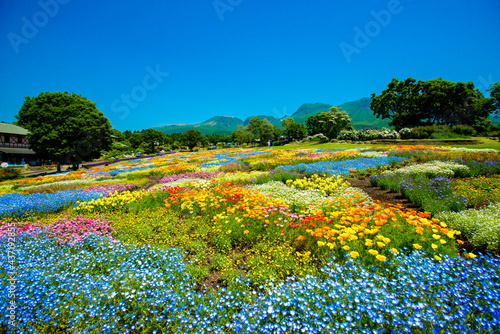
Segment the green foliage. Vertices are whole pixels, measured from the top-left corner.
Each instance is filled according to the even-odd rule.
[[[426,81],[418,81],[410,77],[402,81],[394,78],[383,91],[380,95],[372,94],[372,101],[370,106],[377,118],[391,118],[389,125],[393,126],[398,130],[404,127],[412,127],[433,124],[441,124],[451,126],[461,124],[475,125],[486,119],[492,110],[491,100],[485,98],[479,90],[475,89],[473,82],[451,82],[440,78]]]
[[[495,118],[498,118],[500,114],[500,82],[497,82],[493,84],[492,83],[489,89],[490,95],[490,100],[489,102],[491,103],[492,107],[493,114]]]
[[[154,153],[154,150],[155,146],[158,146],[163,144],[166,140],[165,134],[157,130],[151,128],[149,129],[144,130],[141,132],[142,142],[144,143],[149,147],[149,151],[146,153]]]
[[[280,134],[280,130],[275,126],[270,123],[267,119],[263,119],[263,120],[259,117],[254,117],[249,120],[249,123],[246,129],[256,137],[260,140],[262,146],[270,140],[276,140]]]
[[[337,137],[341,130],[354,130],[351,124],[351,120],[346,112],[337,107],[331,107],[328,112],[321,112],[314,116],[309,117],[306,121],[307,132],[310,136],[322,133],[321,134],[325,135],[328,139],[332,139]]]
[[[303,139],[306,135],[307,134],[307,130],[304,124],[300,123],[296,123],[292,118],[287,118],[283,120],[282,125],[282,131],[284,136],[290,139],[295,140],[299,140]]]
[[[183,134],[182,139],[182,145],[186,146],[192,151],[195,146],[199,145],[203,145],[207,143],[207,140],[205,136],[203,136],[201,132],[197,130],[189,129]]]
[[[59,92],[54,93],[46,92],[34,97],[26,97],[24,102],[16,116],[19,125],[29,131],[28,138],[31,148],[41,157],[57,162],[58,166],[62,163],[71,163],[77,167],[82,160],[88,161],[99,157],[101,151],[109,149],[112,142],[111,138],[112,130],[109,120],[96,107],[94,103],[79,95]]]
[[[9,167],[3,168],[0,167],[0,181],[2,181],[14,179],[19,178],[21,175],[21,170],[18,168]]]

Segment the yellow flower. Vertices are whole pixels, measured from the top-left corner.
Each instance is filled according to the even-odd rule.
[[[433,257],[438,261],[442,259],[442,258],[436,255]]]
[[[321,247],[325,245],[326,243],[322,241],[318,241],[317,243],[319,247]]]
[[[355,251],[351,251],[353,252],[350,252],[351,257],[355,258],[359,256],[359,253]]]
[[[446,241],[443,239],[441,239],[439,240],[441,244],[446,244]]]
[[[397,249],[393,248],[391,248],[390,251],[395,254],[399,254],[399,251]]]
[[[437,240],[440,239],[440,236],[435,234],[433,234],[432,237]]]
[[[348,245],[346,245],[342,247],[344,250],[348,251],[350,248]]]
[[[472,258],[476,258],[477,256],[476,255],[472,253],[468,253],[469,257]]]
[[[229,234],[233,231],[231,230],[229,230],[225,233]]]
[[[299,241],[304,239],[304,236],[301,235],[297,237],[298,242]]]
[[[418,250],[423,248],[422,247],[422,246],[418,244],[413,244],[414,248]]]
[[[247,230],[246,230],[242,233],[247,234],[250,232]]]
[[[437,249],[439,247],[435,244],[433,244],[431,246],[433,249]]]
[[[385,261],[386,259],[386,257],[382,255],[380,255],[380,254],[376,256],[376,259],[380,261]]]
[[[384,243],[379,241],[380,242],[377,242],[378,247],[382,248],[383,247],[386,245]]]
[[[333,249],[335,246],[335,244],[333,243],[327,243],[327,246],[331,249]]]
[[[368,252],[373,255],[374,255],[374,256],[378,254],[378,251],[376,250],[370,249]]]

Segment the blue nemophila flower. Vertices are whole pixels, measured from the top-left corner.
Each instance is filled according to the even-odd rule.
[[[55,212],[64,208],[75,205],[78,201],[83,202],[98,198],[105,193],[102,191],[93,191],[85,192],[74,190],[66,190],[53,193],[48,193],[20,194],[22,193],[5,194],[0,196],[0,218],[7,217],[22,217],[30,213],[35,213],[35,214]]]
[[[216,333],[285,333],[298,332],[313,333],[336,332],[373,333],[494,332],[500,327],[500,260],[484,255],[473,260],[445,257],[438,263],[419,252],[393,257],[395,272],[368,270],[350,258],[344,264],[328,263],[318,277],[291,278],[281,283],[270,282],[257,291],[247,290],[238,291],[222,288],[213,293],[200,293],[186,271],[182,250],[158,249],[148,246],[135,246],[118,243],[114,244],[100,237],[89,237],[74,245],[60,245],[47,238],[24,234],[16,238],[16,322],[21,332],[34,333],[49,327],[55,329],[71,328],[77,333],[124,333],[137,331],[154,332],[201,333],[210,331]],[[3,330],[13,333],[14,329],[8,327],[9,284],[7,253],[8,244],[4,238],[0,243],[0,280],[2,292],[0,302]]]
[[[408,160],[405,158],[383,156],[385,157],[360,158],[352,159],[348,159],[340,161],[331,161],[308,163],[303,163],[295,165],[280,166],[275,169],[279,171],[289,171],[301,173],[305,175],[311,175],[315,174],[331,176],[333,175],[348,176],[351,170],[361,171],[366,169],[379,167],[392,164],[390,162],[402,162]]]

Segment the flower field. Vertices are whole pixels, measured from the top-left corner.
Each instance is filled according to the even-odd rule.
[[[2,332],[13,333],[349,333],[497,333],[500,326],[500,218],[498,187],[500,155],[496,152],[414,146],[390,146],[356,150],[254,150],[244,149],[176,154],[119,163],[69,173],[0,183],[0,232]],[[367,192],[349,185],[348,177],[369,175],[372,184],[399,192],[425,210],[419,211],[371,198]]]

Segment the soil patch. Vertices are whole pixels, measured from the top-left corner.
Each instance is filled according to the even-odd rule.
[[[148,182],[142,187],[138,189],[139,191],[142,190],[146,190],[154,186],[155,185],[159,184],[160,181],[163,177],[159,175],[149,175],[151,176],[147,176],[148,180]]]
[[[408,209],[414,210],[419,212],[423,210],[417,205],[413,203],[404,197],[403,197],[401,193],[394,192],[390,190],[384,190],[380,187],[374,186],[371,184],[368,178],[363,179],[349,179],[347,180],[351,185],[353,187],[359,188],[366,192],[373,200],[378,200],[383,203],[396,204],[394,205],[400,204],[404,207]]]

